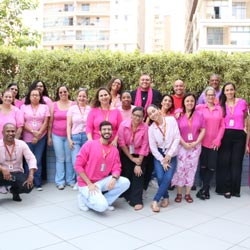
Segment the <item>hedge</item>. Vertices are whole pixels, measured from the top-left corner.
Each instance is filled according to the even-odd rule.
[[[91,96],[99,86],[106,85],[112,76],[121,77],[125,83],[125,89],[135,89],[138,85],[139,76],[143,73],[147,73],[152,76],[153,87],[158,89],[163,93],[168,93],[172,92],[172,83],[177,79],[181,79],[185,82],[187,91],[191,91],[198,95],[207,85],[209,77],[212,73],[220,74],[223,82],[232,82],[236,84],[237,88],[238,96],[242,97],[249,101],[250,91],[249,85],[250,79],[250,54],[239,53],[229,54],[222,52],[201,52],[194,54],[186,54],[170,52],[163,52],[155,54],[142,54],[137,51],[131,53],[104,51],[99,50],[82,52],[70,50],[66,51],[62,50],[53,50],[55,51],[42,50],[24,51],[6,47],[0,47],[0,61],[1,73],[0,77],[1,89],[3,89],[11,82],[18,82],[21,90],[21,96],[25,95],[28,87],[34,79],[42,79],[46,84],[49,89],[50,94],[53,98],[56,87],[66,84],[73,91],[81,87],[88,87]]]

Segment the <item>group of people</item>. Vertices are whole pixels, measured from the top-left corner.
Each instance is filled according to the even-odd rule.
[[[246,101],[237,97],[234,83],[225,83],[220,90],[220,76],[215,74],[211,75],[209,85],[197,100],[193,93],[185,93],[185,83],[181,80],[176,80],[173,85],[174,95],[162,94],[151,86],[151,77],[147,74],[141,74],[138,88],[132,92],[124,90],[124,82],[118,78],[113,78],[106,87],[100,87],[89,104],[87,89],[81,88],[76,92],[76,100],[71,100],[69,90],[66,86],[57,87],[55,102],[50,99],[44,82],[39,80],[32,83],[26,96],[22,101],[18,99],[18,84],[11,84],[3,93],[0,108],[0,136],[4,136],[0,143],[0,186],[13,193],[13,200],[20,200],[18,194],[25,191],[13,191],[13,183],[10,172],[15,173],[17,163],[13,156],[17,145],[20,140],[14,140],[14,146],[10,147],[6,142],[9,129],[13,136],[26,142],[28,149],[34,154],[36,162],[27,155],[23,170],[17,168],[23,175],[29,177],[20,182],[27,183],[30,192],[32,188],[31,179],[34,175],[34,185],[38,191],[42,191],[42,177],[43,159],[46,155],[46,144],[54,146],[56,165],[55,184],[59,190],[63,190],[66,185],[79,190],[78,197],[78,205],[81,210],[86,211],[92,209],[100,212],[114,209],[113,202],[119,197],[124,197],[130,206],[137,210],[143,209],[143,190],[147,189],[151,179],[156,176],[158,187],[151,205],[152,212],[158,212],[169,205],[169,188],[175,185],[177,192],[175,202],[181,203],[183,198],[187,203],[192,203],[191,191],[197,171],[201,182],[201,187],[196,196],[203,201],[210,198],[210,187],[216,170],[216,193],[221,194],[226,198],[240,197],[241,176],[244,153],[248,150],[247,143],[249,139],[250,120],[247,116],[248,109]]]

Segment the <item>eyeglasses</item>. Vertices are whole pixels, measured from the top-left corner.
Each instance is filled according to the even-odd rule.
[[[59,94],[67,93],[67,91],[60,91]]]
[[[33,94],[29,96],[35,97],[39,97],[41,95],[37,94]]]
[[[10,88],[10,90],[18,92],[18,89],[14,88]]]
[[[216,95],[214,94],[208,94],[205,96],[210,97],[214,97]]]

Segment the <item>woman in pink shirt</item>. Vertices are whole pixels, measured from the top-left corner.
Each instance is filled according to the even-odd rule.
[[[23,101],[19,100],[19,87],[17,83],[11,83],[7,86],[7,90],[8,88],[13,94],[14,102],[13,100],[13,105],[19,108],[20,108],[23,103]]]
[[[111,103],[111,94],[108,89],[104,87],[100,87],[97,91],[91,105],[92,107],[88,115],[87,120],[86,131],[88,139],[89,140],[98,139],[100,138],[99,127],[100,123],[105,120],[111,122],[112,126],[113,133],[111,138],[110,141],[112,145],[117,146],[117,139],[118,141],[117,132],[120,124],[122,120],[121,112],[117,109],[112,109],[110,105]]]
[[[121,102],[121,95],[123,88],[123,81],[121,79],[117,78],[112,78],[109,83],[108,82],[107,88],[110,92],[112,97],[111,102],[111,108],[117,108],[121,107],[122,103]]]
[[[57,88],[56,95],[56,101],[51,105],[50,112],[50,118],[48,130],[48,145],[53,145],[55,153],[56,159],[56,170],[55,181],[56,185],[59,190],[63,190],[66,184],[73,188],[75,184],[75,172],[73,168],[71,157],[71,152],[67,137],[67,113],[69,109],[74,103],[70,100],[68,88],[66,86],[62,86]]]
[[[166,208],[169,204],[169,197],[168,188],[171,182],[174,173],[176,169],[176,163],[177,159],[178,147],[180,140],[180,134],[179,130],[178,125],[175,118],[171,116],[167,116],[163,117],[158,107],[152,104],[147,107],[147,115],[153,122],[148,131],[149,135],[149,143],[151,151],[154,157],[154,168],[156,175],[159,187],[151,205],[152,211],[155,212],[160,212],[160,206]]]
[[[215,171],[217,167],[218,154],[218,150],[221,144],[221,140],[223,136],[225,128],[223,115],[223,111],[219,105],[215,104],[215,89],[210,86],[205,89],[204,93],[206,102],[206,104],[200,104],[196,106],[196,110],[201,112],[205,120],[206,133],[202,141],[202,149],[200,157],[200,175],[202,183],[202,188],[197,192],[196,196],[202,200],[209,199],[210,197],[209,188],[210,190],[210,183],[213,177]]]
[[[69,144],[71,150],[72,164],[74,165],[76,158],[76,157],[82,146],[87,140],[86,129],[86,123],[88,114],[90,110],[90,106],[86,104],[88,103],[88,96],[87,89],[80,88],[77,92],[77,104],[70,107],[67,113],[67,136]]]
[[[129,91],[123,91],[121,95],[121,99],[122,105],[119,107],[117,108],[120,110],[122,117],[123,120],[130,119],[132,114],[132,110],[137,106],[132,105],[131,102],[132,104],[132,99],[131,95]]]
[[[34,185],[38,191],[42,191],[42,156],[45,149],[47,136],[47,131],[48,123],[50,115],[48,106],[45,103],[42,97],[42,94],[36,89],[34,89],[29,91],[25,99],[25,103],[21,106],[21,110],[24,115],[24,122],[23,139],[27,144],[35,156],[37,161],[37,166],[38,168],[34,175]],[[26,168],[28,167],[26,163]]]
[[[2,133],[3,127],[6,123],[10,123],[14,124],[17,128],[16,134],[16,138],[18,139],[22,136],[21,135],[23,128],[24,122],[23,117],[23,113],[17,107],[12,105],[13,99],[13,92],[7,89],[7,90],[4,91],[2,95],[2,104],[0,104],[0,138],[1,140],[3,136]]]
[[[132,112],[131,119],[124,120],[120,125],[118,132],[118,142],[121,149],[120,155],[121,159],[122,167],[122,175],[130,180],[130,187],[123,195],[130,205],[134,207],[135,210],[139,210],[143,208],[143,204],[142,197],[143,189],[144,177],[146,158],[149,152],[148,135],[148,126],[143,122],[144,114],[144,109],[141,107],[135,107]]]
[[[194,95],[189,93],[184,96],[182,103],[183,112],[178,119],[178,124],[180,131],[181,136],[178,155],[177,159],[177,169],[173,177],[172,181],[172,185],[177,186],[177,195],[174,202],[182,202],[182,190],[185,185],[186,188],[185,199],[188,203],[192,203],[194,201],[190,195],[191,187],[193,186],[195,174],[197,169],[199,158],[201,151],[201,142],[204,137],[205,133],[205,124],[203,116],[199,111],[195,111],[196,99]]]
[[[219,194],[224,194],[224,198],[231,198],[231,196],[240,197],[241,178],[242,170],[242,166],[244,155],[246,148],[246,134],[244,130],[244,125],[245,119],[247,115],[247,104],[244,99],[236,98],[235,93],[236,93],[235,84],[228,82],[223,86],[221,95],[219,99],[220,100],[220,104],[223,110],[225,126],[225,132],[221,144],[219,151],[218,160],[218,168],[216,174],[216,192]]]
[[[166,94],[162,96],[161,107],[161,112],[163,117],[173,115],[174,113],[175,108],[174,104],[174,100],[172,96],[168,94]]]

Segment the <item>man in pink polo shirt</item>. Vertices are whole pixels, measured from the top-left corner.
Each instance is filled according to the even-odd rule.
[[[112,203],[124,192],[129,188],[130,183],[128,179],[124,177],[120,177],[121,167],[120,159],[118,150],[114,145],[109,144],[109,140],[112,136],[112,124],[107,121],[102,121],[99,127],[101,138],[96,140],[86,142],[82,147],[76,158],[75,169],[78,174],[77,180],[79,188],[78,201],[79,210],[86,211],[92,209],[98,212],[103,212],[107,210],[114,210]]]

